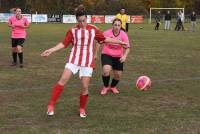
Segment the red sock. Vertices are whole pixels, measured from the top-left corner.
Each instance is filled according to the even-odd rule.
[[[64,86],[59,84],[58,82],[54,87],[52,91],[51,98],[49,102],[49,105],[54,105],[59,97],[64,88]]]
[[[88,94],[86,95],[80,95],[80,109],[85,109],[86,107],[86,106],[88,99]]]

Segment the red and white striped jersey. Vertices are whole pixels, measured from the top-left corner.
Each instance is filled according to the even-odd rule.
[[[90,67],[94,68],[95,67],[94,56],[94,40],[96,40],[101,43],[105,40],[105,38],[104,36],[95,26],[87,24],[86,28],[85,29],[81,28],[77,25],[78,26],[74,27],[68,31],[64,40],[63,39],[63,43],[65,46],[66,47],[71,43],[73,46],[71,50],[70,55],[68,61],[68,63],[71,63],[80,66],[86,67]]]

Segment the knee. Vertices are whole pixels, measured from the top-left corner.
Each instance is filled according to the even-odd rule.
[[[103,72],[103,76],[109,76],[111,74],[108,72]]]
[[[58,82],[59,84],[64,85],[66,84],[67,80],[65,78],[61,78]]]
[[[116,80],[120,80],[121,77],[118,75],[114,75],[114,79]]]
[[[117,73],[115,74],[114,75],[114,79],[116,80],[120,80],[121,76],[122,75]]]
[[[103,72],[103,76],[109,76],[110,74],[110,70],[108,70],[104,69]]]
[[[17,46],[17,50],[19,54],[20,53],[22,52],[22,47],[21,46]]]

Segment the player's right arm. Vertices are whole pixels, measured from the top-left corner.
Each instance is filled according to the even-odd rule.
[[[59,43],[55,46],[49,49],[48,49],[41,53],[41,56],[46,57],[50,55],[50,54],[59,50],[65,47],[65,45],[61,42]]]
[[[64,38],[63,42],[58,43],[57,45],[51,48],[46,50],[43,52],[42,52],[41,56],[46,57],[50,55],[50,54],[59,50],[65,48],[71,43],[73,38],[72,31],[70,30],[66,33],[65,40]]]
[[[8,23],[7,23],[9,27],[14,28],[14,25],[12,23],[11,17],[8,21]]]

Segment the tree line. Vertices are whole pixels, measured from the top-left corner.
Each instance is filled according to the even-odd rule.
[[[196,10],[197,14],[200,13],[200,0],[0,0],[0,12],[9,12],[11,8],[16,7],[20,7],[23,11],[25,13],[34,13],[37,11],[38,13],[57,14],[74,14],[74,10],[79,4],[83,4],[86,8],[88,12],[88,14],[102,14],[100,15],[109,14],[114,14],[118,13],[120,8],[125,8],[128,14],[137,15],[148,15],[150,6],[151,7],[181,7],[185,8],[186,14],[188,14]]]

